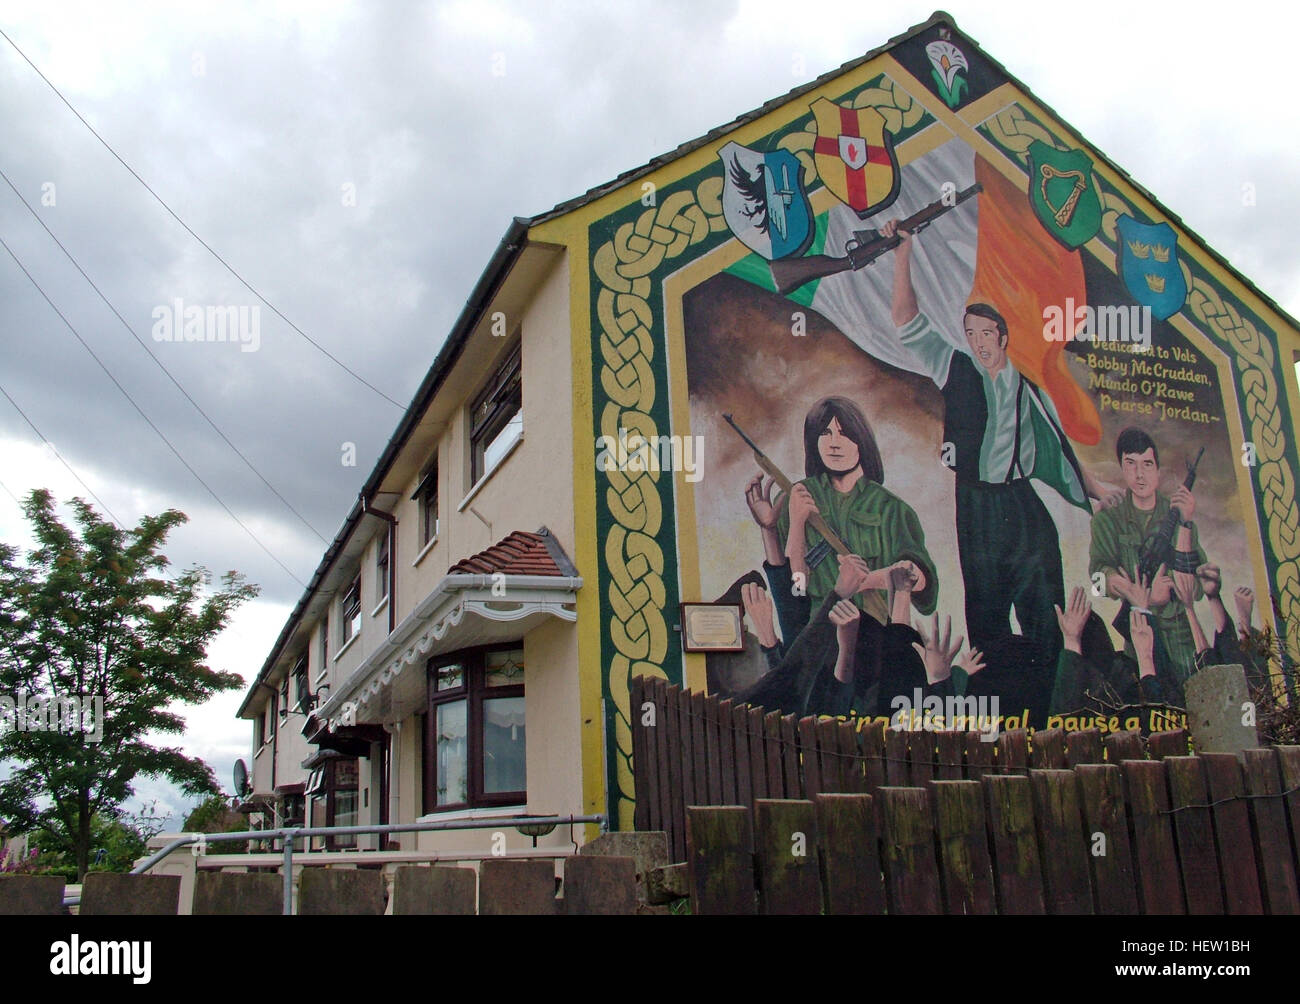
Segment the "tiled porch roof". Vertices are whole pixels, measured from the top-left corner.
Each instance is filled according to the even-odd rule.
[[[449,574],[491,574],[557,576],[572,576],[577,572],[549,531],[544,527],[538,532],[514,531],[494,545],[450,566]]]

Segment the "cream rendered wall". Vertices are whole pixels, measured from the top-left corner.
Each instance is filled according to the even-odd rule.
[[[409,498],[419,481],[417,476],[404,485],[395,513],[399,519],[397,577],[398,623],[434,588],[452,564],[494,544],[514,530],[534,531],[547,525],[570,558],[574,553],[572,398],[567,261],[560,257],[507,337],[493,339],[483,330],[476,335],[495,342],[491,365],[458,381],[450,378],[441,393],[459,393],[460,401],[438,444],[440,523],[438,541],[412,567],[420,551],[418,503]],[[516,330],[522,335],[523,440],[487,477],[460,511],[470,489],[468,407],[512,344]],[[471,511],[471,507],[491,525],[491,530]]]

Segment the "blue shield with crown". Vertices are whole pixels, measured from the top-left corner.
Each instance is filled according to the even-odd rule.
[[[1178,312],[1184,303],[1188,290],[1177,252],[1177,235],[1168,223],[1143,224],[1127,214],[1116,220],[1119,239],[1119,264],[1121,276],[1129,292],[1139,304],[1149,306],[1155,319],[1164,320]]]

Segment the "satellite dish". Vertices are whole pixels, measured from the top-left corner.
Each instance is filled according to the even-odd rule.
[[[234,792],[236,796],[241,797],[245,796],[250,790],[248,782],[248,770],[244,761],[240,759],[235,762],[233,774],[234,788]]]

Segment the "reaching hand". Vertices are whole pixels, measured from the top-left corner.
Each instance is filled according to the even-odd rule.
[[[756,524],[764,529],[774,529],[778,522],[778,509],[772,498],[774,479],[770,478],[765,479],[761,472],[753,477],[746,485],[745,492],[746,503]]]
[[[1153,654],[1154,650],[1154,632],[1146,615],[1134,610],[1130,612],[1130,635],[1138,660],[1141,676],[1147,676],[1154,675],[1155,671]]]
[[[926,588],[926,578],[920,567],[914,562],[910,560],[902,560],[889,566],[889,586],[896,591],[920,592]]]
[[[1243,586],[1237,588],[1233,594],[1238,615],[1238,624],[1239,630],[1245,630],[1250,627],[1254,601],[1254,591],[1248,587]]]
[[[942,635],[940,634],[938,613],[934,613],[932,622],[931,635],[927,636],[923,624],[917,624],[916,629],[924,644],[913,642],[912,646],[924,662],[928,683],[934,684],[949,678],[953,659],[960,650],[963,642],[963,636],[958,636],[956,643],[950,646],[951,632],[951,617],[945,617],[945,623]]]
[[[841,599],[850,599],[867,587],[867,583],[872,573],[865,560],[857,555],[839,556],[839,569],[834,590]]]
[[[974,675],[986,667],[982,652],[975,648],[971,648],[955,660],[954,664],[960,667],[970,676]]]
[[[1180,486],[1170,498],[1171,505],[1179,508],[1183,521],[1190,521],[1193,517],[1196,510],[1196,500],[1191,490],[1185,486]]]
[[[900,244],[897,250],[898,255],[910,255],[913,233],[899,227],[900,220],[890,220],[883,225],[880,231],[881,236],[887,239],[897,235],[900,239]]]
[[[828,619],[837,627],[837,635],[843,648],[846,637],[856,639],[860,620],[860,610],[852,600],[842,599],[837,601],[828,613]]]
[[[778,644],[774,628],[774,607],[767,590],[755,583],[745,583],[741,588],[741,595],[744,611],[749,617],[754,626],[754,632],[763,648],[773,648]]]
[[[818,507],[807,487],[802,484],[795,484],[792,489],[790,495],[790,517],[792,526],[797,525],[801,527],[805,525],[809,517],[814,514],[820,514]]]
[[[1091,605],[1083,588],[1075,587],[1071,592],[1064,612],[1059,605],[1055,606],[1056,615],[1065,643],[1065,647],[1074,652],[1081,654],[1082,633],[1092,610]]]
[[[1167,571],[1166,565],[1162,564],[1158,570],[1154,578],[1149,585],[1150,599],[1148,606],[1161,606],[1169,602],[1175,591],[1175,583]]]
[[[1185,608],[1191,609],[1196,599],[1195,595],[1198,578],[1197,574],[1175,571],[1172,577],[1172,586],[1174,594]]]
[[[1150,602],[1150,585],[1139,578],[1136,567],[1131,578],[1125,569],[1121,568],[1117,570],[1116,575],[1120,581],[1113,585],[1116,591],[1133,606],[1144,608],[1149,608]]]
[[[1219,567],[1210,563],[1205,563],[1198,567],[1195,574],[1202,586],[1205,597],[1212,600],[1220,596],[1221,588],[1221,572]]]

